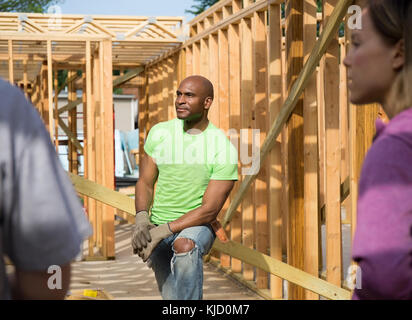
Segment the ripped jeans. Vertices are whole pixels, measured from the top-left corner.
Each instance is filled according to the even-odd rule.
[[[153,269],[162,298],[166,300],[201,300],[203,297],[203,255],[207,254],[211,248],[215,239],[215,233],[209,225],[188,228],[167,238],[160,242],[151,255],[148,264]],[[192,240],[196,246],[189,252],[176,254],[173,247],[174,241],[180,238],[184,238]]]

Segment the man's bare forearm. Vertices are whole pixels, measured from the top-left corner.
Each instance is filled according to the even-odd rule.
[[[147,210],[150,208],[153,198],[154,188],[143,183],[139,181],[138,181],[136,185],[135,192],[135,206],[136,212],[142,211],[143,210]]]
[[[182,231],[182,230],[190,227],[203,225],[211,223],[216,220],[217,214],[220,212],[213,209],[210,209],[205,206],[200,207],[195,209],[188,212],[175,221],[169,223],[170,228],[174,233]]]

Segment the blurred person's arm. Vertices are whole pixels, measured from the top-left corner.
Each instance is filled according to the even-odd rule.
[[[9,278],[11,287],[12,299],[17,300],[60,300],[64,299],[69,288],[71,274],[71,268],[70,263],[61,267],[61,289],[51,289],[48,285],[49,279],[54,275],[45,271],[41,272],[37,271],[25,271],[17,269]]]

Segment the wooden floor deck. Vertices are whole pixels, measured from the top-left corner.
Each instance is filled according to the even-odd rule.
[[[115,299],[126,300],[136,299],[137,300],[156,300],[161,299],[154,276],[153,271],[147,267],[137,255],[132,255],[132,251],[130,243],[130,237],[132,225],[128,224],[118,224],[115,232],[116,240],[116,259],[109,261],[84,261],[72,263],[72,279],[70,289],[73,292],[86,289],[103,290]],[[211,264],[205,264],[204,269],[204,300],[259,300],[262,298],[243,285],[228,276]]]

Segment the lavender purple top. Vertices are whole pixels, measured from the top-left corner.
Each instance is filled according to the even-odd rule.
[[[397,115],[386,125],[381,121],[377,120],[377,132],[374,142],[365,159],[362,169],[359,186],[357,226],[354,239],[352,256],[361,268],[361,289],[355,289],[353,299],[412,299],[412,107]]]

